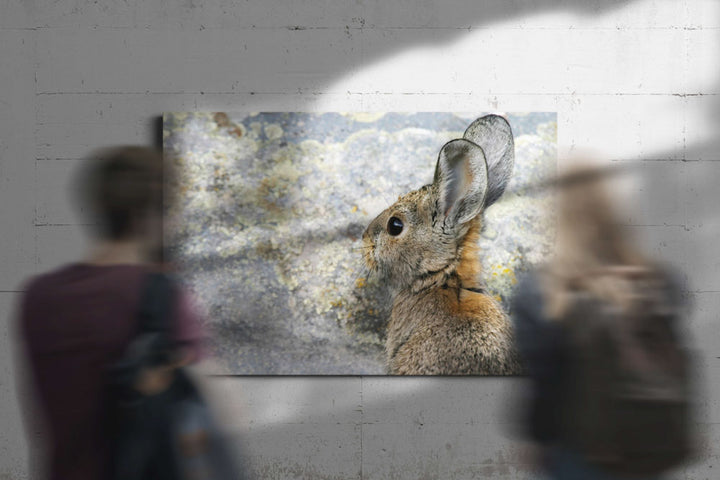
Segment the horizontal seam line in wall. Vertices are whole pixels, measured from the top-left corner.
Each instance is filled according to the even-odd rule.
[[[634,163],[638,162],[645,163],[649,165],[657,163],[715,163],[720,162],[720,158],[710,158],[686,159],[669,157],[667,158],[661,158],[657,157],[653,158],[644,158],[618,158],[610,159],[608,161],[620,163],[624,162],[629,163]],[[36,161],[45,163],[46,162],[76,162],[86,160],[86,157],[36,157]],[[67,122],[57,122],[59,123],[43,124],[37,124],[40,125],[65,125],[69,124],[74,125],[78,125],[77,123]],[[41,146],[54,146],[49,144],[38,145]],[[97,122],[93,122],[95,125]]]
[[[667,223],[647,224],[628,223],[626,224],[621,224],[624,226],[647,227],[656,227],[654,226],[663,227],[681,227],[686,228],[689,226],[686,224],[677,224]]]
[[[651,165],[657,163],[715,163],[720,162],[720,158],[681,158],[669,157],[665,158],[655,157],[649,157],[647,158],[639,157],[637,158],[611,158],[607,161],[619,163],[634,163],[639,162]],[[39,162],[76,162],[86,160],[86,157],[36,157],[35,160]],[[71,122],[58,122],[56,123],[40,123],[36,125],[85,125]],[[50,147],[55,145],[49,144],[42,144],[38,146]],[[92,122],[93,125],[98,122]]]
[[[619,225],[621,227],[672,227],[681,228],[689,230],[687,225],[683,224],[667,224],[663,223],[659,224],[638,224],[624,223]]]
[[[81,157],[38,157],[37,156],[36,161],[44,162],[59,161],[79,161],[85,159]]]
[[[720,162],[720,159],[710,158],[692,158],[688,159],[672,158],[645,158],[640,157],[636,158],[632,158],[617,160],[619,159],[611,159],[610,162],[623,163],[621,162],[630,163],[642,163],[647,165],[677,163],[701,164],[703,163],[708,164]]]
[[[569,25],[547,26],[508,26],[500,27],[493,25],[475,26],[471,25],[461,26],[416,26],[388,25],[384,26],[370,25],[349,25],[323,26],[297,25],[264,26],[248,25],[237,25],[217,27],[208,27],[203,24],[197,23],[193,25],[161,26],[143,26],[133,25],[123,26],[101,25],[86,25],[79,27],[86,30],[133,30],[156,31],[240,31],[244,30],[271,31],[279,30],[298,31],[360,31],[371,30],[386,31],[401,30],[476,31],[604,31],[688,31],[719,30],[720,26],[684,25],[663,25],[653,26],[621,25],[598,27]],[[43,25],[34,27],[20,28],[7,28],[2,30],[78,30],[76,25]]]
[[[626,158],[622,159],[611,159],[608,161],[615,162],[644,162],[648,164],[659,163],[675,162],[680,163],[693,163],[712,162],[716,162],[720,161],[720,158],[717,159],[713,158],[684,159],[682,158]]]
[[[38,227],[48,227],[69,226],[95,226],[98,224],[86,223],[39,223],[35,222],[33,226]]]
[[[244,95],[290,95],[294,96],[307,94],[308,95],[442,95],[446,96],[457,95],[502,96],[664,96],[691,97],[718,96],[716,92],[709,93],[645,92],[628,93],[618,92],[613,93],[577,92],[469,92],[465,91],[451,92],[410,92],[352,91],[323,92],[319,91],[305,91],[301,88],[294,91],[240,91],[236,90],[226,91],[53,91],[37,92],[36,96],[69,95]]]

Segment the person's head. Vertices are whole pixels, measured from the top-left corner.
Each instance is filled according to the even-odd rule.
[[[563,299],[570,290],[587,290],[606,300],[619,303],[627,284],[616,276],[608,276],[607,272],[646,267],[649,263],[636,247],[627,229],[622,224],[612,199],[614,180],[623,169],[605,167],[601,168],[581,163],[570,168],[555,181],[558,195],[558,224],[555,255],[549,266],[554,278],[550,285],[552,299],[550,308],[554,316],[561,315],[565,306]]]
[[[580,164],[572,167],[557,179],[558,203],[557,261],[567,264],[572,263],[579,273],[592,270],[593,266],[597,267],[614,264],[622,265],[633,264],[638,261],[637,255],[631,247],[627,232],[623,229],[616,207],[612,201],[613,178],[621,171],[607,167],[603,169],[593,166]]]
[[[83,198],[97,225],[97,234],[103,240],[114,241],[140,240],[153,249],[160,246],[163,203],[163,155],[155,149],[138,146],[124,146],[100,150],[91,156],[88,168],[81,177]]]

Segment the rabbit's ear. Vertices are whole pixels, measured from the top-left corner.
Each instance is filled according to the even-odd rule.
[[[514,163],[514,143],[512,131],[510,125],[503,117],[496,115],[486,115],[474,121],[467,129],[464,134],[464,139],[471,141],[481,147],[486,157],[488,172],[488,187],[484,207],[490,206],[502,195],[512,175]]]
[[[438,212],[445,219],[445,223],[452,226],[461,225],[469,221],[482,211],[487,189],[487,167],[484,153],[480,147],[469,141],[462,139],[456,139],[445,144],[441,150],[435,172],[434,183],[438,188],[439,193]]]

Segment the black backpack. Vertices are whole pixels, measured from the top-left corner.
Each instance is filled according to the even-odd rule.
[[[574,292],[568,312],[563,320],[568,347],[567,366],[566,401],[562,416],[563,437],[582,454],[586,461],[606,471],[623,474],[653,474],[662,472],[683,462],[694,451],[691,424],[690,357],[680,338],[677,327],[682,318],[681,308],[676,299],[680,297],[672,283],[652,272],[632,279],[632,296],[629,301],[629,308],[623,309],[608,304],[587,293]]]
[[[143,290],[138,313],[140,330],[119,361],[110,367],[107,377],[107,430],[111,438],[111,470],[107,477],[112,480],[151,480],[210,479],[234,480],[244,478],[229,446],[219,431],[208,407],[200,392],[185,369],[174,368],[171,386],[157,395],[145,396],[134,388],[139,373],[145,368],[172,364],[175,349],[169,333],[177,291],[175,283],[165,274],[154,273],[147,276]]]

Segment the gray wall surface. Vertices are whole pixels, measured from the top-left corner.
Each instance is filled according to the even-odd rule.
[[[87,244],[80,221],[67,200],[67,184],[87,153],[107,144],[153,142],[152,119],[166,111],[558,111],[559,162],[588,149],[607,161],[643,160],[643,174],[626,192],[639,194],[626,215],[627,224],[646,244],[647,251],[674,263],[688,278],[688,296],[696,308],[687,328],[698,348],[701,387],[699,427],[708,440],[699,461],[677,471],[676,478],[716,479],[720,468],[720,343],[716,323],[720,300],[720,265],[715,241],[720,234],[717,181],[720,177],[719,105],[720,5],[717,1],[573,1],[569,0],[412,2],[406,1],[270,2],[265,0],[196,2],[185,0],[107,2],[0,0],[0,316],[3,320],[0,353],[0,479],[25,479],[32,473],[12,375],[12,342],[8,326],[25,277],[82,256]],[[531,478],[530,463],[523,444],[514,435],[510,408],[523,380],[514,378],[225,377],[208,379],[208,387],[252,469],[264,478],[308,479]]]

